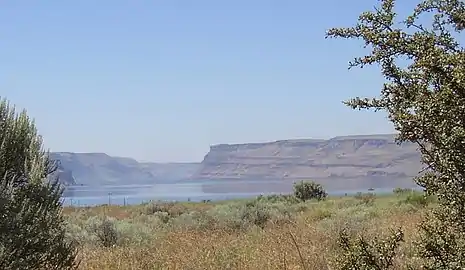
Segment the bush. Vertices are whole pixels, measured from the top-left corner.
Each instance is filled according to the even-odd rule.
[[[50,179],[54,174],[57,168],[56,164],[49,159],[49,154],[42,149],[42,139],[37,133],[34,123],[30,120],[25,111],[19,114],[4,99],[0,104],[0,166],[0,269],[7,270],[12,269],[75,269],[78,265],[76,258],[77,253],[75,243],[68,241],[66,230],[66,223],[62,214],[62,206],[61,199],[62,189],[57,179]]]
[[[396,253],[400,245],[404,240],[403,232],[400,229],[396,231],[392,231],[390,236],[385,239],[375,238],[371,241],[366,240],[364,237],[360,237],[355,240],[345,231],[342,231],[339,236],[339,246],[342,252],[340,254],[337,259],[337,269],[345,270],[354,269],[367,270],[376,269],[383,270],[394,269],[394,260],[397,254]]]
[[[274,194],[270,195],[266,195],[268,196],[261,195],[257,196],[256,200],[261,202],[270,203],[275,203],[282,202],[290,204],[293,204],[300,203],[300,200],[293,195],[289,194],[284,195],[282,194],[278,195]]]
[[[102,219],[96,217],[94,218],[98,220],[90,220],[90,224],[87,229],[97,237],[99,243],[104,247],[108,248],[113,247],[119,244],[120,235],[115,224],[115,220],[105,217]]]
[[[246,203],[245,207],[242,209],[241,216],[241,220],[249,222],[254,225],[259,227],[263,229],[265,228],[267,222],[270,220],[271,216],[267,207],[261,203],[257,201],[251,201],[253,202]]]
[[[366,205],[370,205],[373,204],[376,198],[376,194],[374,193],[366,193],[358,192],[355,196],[356,199],[362,201],[360,202]]]
[[[173,217],[177,217],[181,215],[187,211],[187,208],[181,204],[172,202],[152,202],[148,204],[147,204],[144,210],[144,214],[153,215],[151,214],[166,213],[170,218]]]
[[[294,193],[295,197],[303,201],[314,199],[321,200],[325,199],[327,196],[327,194],[321,185],[314,182],[306,181],[300,181],[299,183],[295,183],[294,186]]]
[[[410,204],[415,206],[424,207],[428,206],[432,201],[433,203],[433,197],[426,194],[422,192],[410,192],[412,193],[408,194],[406,198],[401,201],[401,203],[403,203]]]
[[[394,188],[393,191],[393,193],[397,195],[401,195],[410,193],[414,192],[414,190],[410,188]]]

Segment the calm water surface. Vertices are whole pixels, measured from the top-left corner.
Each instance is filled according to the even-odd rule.
[[[265,188],[261,191],[254,190],[250,192],[246,192],[242,189],[235,190],[229,186],[239,185],[237,181],[233,180],[229,184],[223,180],[216,182],[209,181],[205,182],[175,183],[169,183],[149,185],[130,185],[108,186],[76,186],[68,187],[63,196],[63,201],[65,205],[88,206],[106,204],[115,204],[119,205],[130,204],[139,204],[151,201],[183,201],[222,200],[244,198],[254,197],[263,194],[281,194],[290,193],[292,189],[292,182],[288,182],[283,185],[283,181],[256,181],[255,183],[250,181],[243,184],[263,184],[265,187],[274,184],[282,185],[279,191],[275,190],[270,190]],[[231,189],[220,193],[211,193],[205,192],[205,185],[213,184],[218,185],[224,185]],[[354,194],[358,192],[366,192],[367,190],[338,191],[328,192],[332,195]],[[379,188],[376,193],[389,192],[393,189],[381,190]]]
[[[221,200],[252,197],[262,194],[272,194],[277,192],[241,192],[211,193],[205,192],[203,187],[204,183],[198,182],[196,183],[179,183],[165,184],[143,185],[130,185],[108,186],[76,186],[68,187],[63,195],[64,205],[74,205],[85,206],[105,204],[116,204],[120,205],[127,204],[138,204],[146,202],[159,200],[164,201],[184,201]]]

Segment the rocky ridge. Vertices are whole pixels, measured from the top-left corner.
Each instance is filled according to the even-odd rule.
[[[199,179],[214,179],[289,180],[312,179],[330,186],[345,188],[355,186],[371,186],[375,187],[412,185],[412,177],[418,174],[421,169],[420,156],[415,144],[409,143],[397,144],[394,140],[395,136],[390,134],[375,135],[345,136],[322,140],[307,139],[299,140],[285,140],[263,143],[227,144],[213,145],[201,164],[200,168],[192,178]]]
[[[139,162],[131,158],[119,157],[115,157],[102,153],[83,153],[61,152],[51,152],[51,158],[59,161],[61,165],[60,176],[62,182],[67,179],[73,178],[75,184],[91,186],[96,185],[126,185],[131,184],[135,185],[150,184],[174,181],[179,181],[185,179],[189,179],[198,168],[199,163],[159,163]]]
[[[68,185],[106,185],[149,184],[178,181],[217,180],[238,180],[238,187],[252,190],[252,180],[284,180],[283,183],[291,183],[295,180],[310,179],[320,182],[328,188],[338,188],[347,189],[365,187],[379,188],[384,187],[413,186],[412,178],[421,170],[420,156],[415,144],[409,143],[399,145],[394,142],[394,135],[378,135],[343,136],[324,140],[307,139],[297,140],[281,140],[276,142],[213,145],[201,163],[161,163],[139,162],[131,158],[113,157],[103,153],[83,153],[57,152],[51,153],[51,158],[60,161],[59,174],[62,182]],[[263,189],[263,184],[259,184],[256,188]],[[245,186],[241,180],[247,181]],[[228,187],[222,189],[227,191]]]

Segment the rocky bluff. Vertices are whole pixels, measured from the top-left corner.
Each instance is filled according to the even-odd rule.
[[[301,140],[286,140],[264,143],[228,144],[212,145],[209,152],[205,157],[197,173],[193,175],[193,179],[249,179],[253,180],[280,179],[296,180],[301,179],[312,179],[318,182],[323,182],[326,186],[344,188],[372,187],[374,188],[404,186],[413,186],[412,178],[421,170],[420,155],[415,144],[411,143],[396,144],[394,135],[362,135],[337,137],[326,140],[305,139]]]
[[[199,163],[161,163],[139,162],[131,158],[119,157],[110,156],[104,153],[83,153],[61,152],[53,152],[49,154],[53,160],[59,161],[60,166],[57,172],[62,183],[66,185],[81,185],[92,186],[107,185],[150,184],[177,181],[187,179],[198,169]]]

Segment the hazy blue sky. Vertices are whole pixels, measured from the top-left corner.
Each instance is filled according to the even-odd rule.
[[[35,119],[46,144],[52,151],[105,152],[111,155],[134,157],[139,160],[162,161],[200,161],[213,144],[269,141],[296,138],[327,138],[339,135],[392,132],[392,127],[382,113],[352,111],[341,103],[343,99],[359,95],[377,95],[382,81],[376,69],[347,70],[347,62],[362,52],[361,43],[354,41],[324,39],[325,30],[333,26],[347,26],[353,24],[360,12],[371,8],[378,1],[372,0],[345,1],[273,0],[248,0],[230,1],[204,0],[124,1],[120,0],[42,1],[1,1],[0,10],[0,94],[21,108],[26,108]]]

